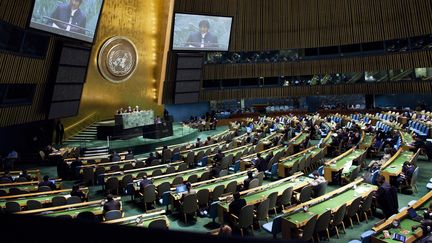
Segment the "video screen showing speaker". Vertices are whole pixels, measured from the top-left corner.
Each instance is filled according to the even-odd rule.
[[[33,28],[87,42],[92,43],[94,38],[101,12],[102,7],[104,0],[35,0],[30,23],[30,27]]]
[[[174,21],[173,42],[172,50],[210,51],[228,51],[229,47],[232,23],[232,17],[213,16],[179,13],[175,13]]]

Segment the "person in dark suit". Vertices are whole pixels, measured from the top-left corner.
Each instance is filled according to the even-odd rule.
[[[255,165],[255,166],[258,170],[260,172],[265,171],[267,168],[267,161],[263,158],[262,158],[260,153],[257,154],[257,159]]]
[[[113,195],[108,193],[106,201],[107,200],[104,204],[103,207],[104,214],[105,213],[109,211],[116,210],[120,210],[121,207],[120,202],[113,199]]]
[[[157,159],[156,158],[153,154],[152,151],[149,155],[149,156],[145,161],[146,166],[150,166],[153,160]]]
[[[388,183],[385,180],[384,176],[380,175],[377,179],[377,183],[379,187],[375,194],[376,200],[378,204],[378,207],[381,208],[384,214],[385,218],[388,218],[392,215],[398,213],[398,206],[397,189],[393,187]]]
[[[151,180],[147,178],[147,174],[145,172],[142,177],[142,179],[140,183],[140,191],[143,192],[144,192],[144,188],[148,185],[152,184],[152,181]]]
[[[20,173],[19,177],[24,178],[28,181],[31,181],[32,179],[31,175],[28,174],[27,170],[23,170],[21,174]]]
[[[188,38],[186,44],[187,47],[208,48],[214,48],[218,47],[218,43],[217,36],[209,32],[210,25],[208,20],[201,20],[199,23],[199,31],[194,33],[191,33]]]
[[[243,181],[243,189],[246,190],[249,188],[250,181],[251,182],[254,178],[253,173],[252,171],[248,171],[247,173],[248,177]]]
[[[83,192],[80,190],[79,185],[73,185],[72,190],[70,194],[72,196],[76,196],[80,198],[82,202],[88,201],[87,200],[87,195]]]
[[[51,19],[49,23],[52,27],[57,28],[76,33],[85,34],[86,21],[86,17],[82,10],[81,11],[80,6],[83,0],[70,0],[68,4],[59,4],[51,15]]]
[[[38,184],[38,187],[46,186],[52,188],[50,189],[55,190],[57,189],[55,184],[51,181],[50,182],[49,177],[50,176],[46,175],[43,177],[43,181]]]
[[[246,200],[240,197],[240,193],[238,192],[237,191],[234,195],[234,199],[229,205],[229,211],[230,213],[235,215],[238,217],[242,208],[243,207],[247,205]]]

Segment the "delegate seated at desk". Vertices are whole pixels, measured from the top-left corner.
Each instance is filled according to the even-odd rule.
[[[234,215],[238,217],[239,217],[240,212],[243,207],[247,205],[246,201],[243,197],[242,199],[239,192],[236,192],[234,195],[234,199],[229,205],[229,212]]]

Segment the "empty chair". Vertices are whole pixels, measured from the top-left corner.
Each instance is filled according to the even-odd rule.
[[[185,223],[187,223],[187,214],[195,214],[198,209],[197,194],[187,194],[183,199],[183,201],[181,205],[181,212],[183,213],[184,217]]]
[[[85,212],[80,212],[76,217],[76,219],[82,222],[88,222],[93,223],[91,222],[96,222],[96,217],[93,212],[89,211],[83,211]]]
[[[142,194],[142,201],[144,204],[145,211],[147,211],[147,205],[148,203],[152,203],[153,204],[156,200],[156,196],[155,185],[151,184],[145,186],[143,191]]]
[[[343,220],[346,213],[346,204],[344,204],[338,208],[334,214],[333,217],[332,221],[330,222],[330,226],[334,227],[336,231],[337,236],[339,239],[339,231],[338,229],[341,224],[343,228],[343,232],[345,233],[345,226]]]
[[[82,175],[83,179],[83,183],[87,185],[93,185],[94,183],[94,177],[95,177],[93,168],[91,167],[84,167],[83,170]]]
[[[0,190],[0,197],[5,196],[8,194],[5,190]]]
[[[170,166],[166,168],[165,174],[169,174],[174,173],[176,172],[176,168],[174,166]]]
[[[109,193],[111,193],[117,195],[119,194],[119,180],[115,177],[109,177],[105,183],[105,190]]]
[[[324,195],[326,193],[327,185],[329,183],[325,182],[321,182],[323,183],[318,184],[315,189],[315,193],[314,197],[318,197]]]
[[[419,167],[416,167],[413,173],[410,181],[410,185],[413,190],[413,191],[417,193],[418,192],[417,183],[418,175],[419,171]]]
[[[157,159],[153,159],[150,164],[150,166],[156,166],[161,164],[161,160]]]
[[[183,163],[179,165],[177,171],[182,172],[180,171],[184,171],[188,169],[188,164],[184,163]]]
[[[172,154],[173,154],[171,150],[170,149],[166,149],[163,151],[162,162],[165,163],[170,162],[172,158]]]
[[[272,234],[273,235],[273,239],[275,239],[277,238],[277,234],[281,232],[281,223],[283,215],[279,215],[274,218],[273,221],[270,222],[263,225],[262,228],[266,231]]]
[[[167,223],[165,219],[158,219],[151,221],[148,226],[149,229],[168,229],[168,227]]]
[[[68,198],[67,199],[67,204],[73,204],[80,203],[82,202],[80,197],[76,196],[72,196]]]
[[[107,212],[106,212],[104,216],[104,220],[106,221],[118,219],[123,217],[123,213],[119,210],[112,210]]]
[[[195,174],[193,174],[189,176],[187,180],[188,182],[193,183],[197,182],[198,180],[198,176]]]
[[[204,151],[199,151],[195,157],[194,159],[194,163],[197,164],[204,156]]]
[[[237,182],[235,181],[231,181],[231,182],[227,184],[225,189],[225,193],[230,193],[234,194],[237,190]]]
[[[164,182],[160,184],[157,187],[157,194],[158,198],[162,198],[163,193],[168,192],[166,191],[170,191],[171,184],[168,182]]]
[[[127,175],[123,176],[123,177],[121,181],[121,186],[123,190],[127,195],[129,193],[126,193],[128,185],[131,185],[129,184],[133,183],[133,178],[131,174]]]
[[[254,210],[254,206],[252,205],[246,205],[240,210],[239,217],[236,216],[232,214],[231,215],[235,220],[236,218],[236,226],[240,228],[241,236],[244,236],[243,229],[246,229],[250,227],[252,230],[252,235],[253,233],[253,228]]]
[[[316,224],[317,218],[316,214],[314,217],[310,218],[308,222],[306,224],[302,229],[302,234],[300,238],[300,240],[307,242],[308,241],[313,240],[313,236]]]
[[[257,178],[255,178],[250,181],[248,189],[250,189],[255,188],[259,186],[259,179]]]
[[[276,205],[278,196],[278,192],[273,192],[267,197],[269,200],[269,210],[274,210],[274,213],[277,214]]]
[[[56,216],[57,219],[64,220],[70,220],[74,218],[72,216],[68,214],[66,214],[62,215]]]
[[[210,179],[210,173],[211,172],[207,171],[203,173],[200,178],[200,181],[205,181]]]
[[[310,200],[313,192],[313,187],[309,185],[304,187],[303,187],[300,193],[298,200],[301,203],[303,203]]]
[[[145,174],[147,177],[147,173],[143,171],[144,172],[139,172],[136,177],[137,179],[142,178],[143,178],[143,177]]]
[[[29,210],[39,209],[42,208],[42,203],[40,201],[34,200],[28,200],[26,203],[28,211]]]
[[[53,207],[66,205],[67,203],[67,201],[65,197],[61,196],[56,196],[52,198],[52,205]]]
[[[6,213],[13,213],[21,211],[21,207],[19,203],[12,201],[8,202],[6,202],[5,207],[5,209],[4,209]]]
[[[347,209],[346,211],[346,215],[349,219],[350,220],[350,224],[351,228],[353,228],[353,224],[352,217],[356,216],[358,224],[360,222],[358,214],[358,210],[359,210],[362,198],[360,197],[359,197],[355,199],[354,200],[351,204]]]
[[[135,168],[141,168],[145,167],[145,165],[144,161],[137,161],[135,164]]]
[[[256,176],[256,177],[259,181],[259,184],[257,185],[262,186],[263,182],[265,176],[263,172],[259,172]]]
[[[318,240],[318,242],[320,238],[319,233],[326,231],[327,239],[330,240],[330,236],[328,227],[329,227],[330,222],[331,218],[331,210],[328,210],[320,215],[317,220],[314,232],[316,235]]]
[[[38,188],[38,192],[45,192],[53,190],[48,186],[41,186]]]
[[[256,212],[256,217],[255,217],[258,222],[258,224],[261,228],[259,221],[266,220],[266,222],[268,222],[269,214],[268,216],[269,206],[269,199],[267,198],[258,205]]]
[[[277,202],[277,204],[279,207],[280,205],[283,211],[287,205],[291,205],[292,194],[293,192],[293,187],[289,187],[283,191],[281,196]]]
[[[186,167],[189,165],[190,166],[194,166],[194,160],[195,156],[194,152],[190,151],[190,153],[189,151],[186,158],[186,162],[185,160],[187,166]]]
[[[228,170],[224,169],[219,172],[219,177],[222,177],[228,175]]]
[[[198,204],[199,208],[203,208],[208,207],[209,197],[210,197],[210,193],[208,189],[202,189],[197,192],[197,196]]]
[[[219,200],[218,198],[224,193],[224,189],[225,189],[224,185],[219,185],[215,187],[212,192],[212,200],[215,201]]]
[[[163,174],[163,173],[161,169],[155,169],[154,171],[153,169],[152,176],[153,177],[158,176]]]
[[[101,184],[103,183],[103,177],[99,175],[106,173],[104,172],[106,172],[105,167],[101,166],[100,166],[96,167],[96,168],[94,172],[94,176],[96,179],[96,183]]]
[[[110,168],[110,172],[115,172],[120,170],[120,166],[118,165],[112,165]]]
[[[100,161],[100,163],[105,163],[110,162],[109,158],[102,158]]]
[[[23,193],[23,191],[18,188],[10,188],[9,190],[9,194],[12,195],[18,195]],[[52,189],[48,187],[50,190]],[[45,187],[44,189],[46,189]]]
[[[372,207],[373,197],[373,193],[369,193],[369,195],[365,198],[361,204],[359,209],[359,213],[362,213],[364,216],[366,220],[367,223],[368,221],[367,212],[370,212],[372,215],[371,205]]]
[[[174,185],[184,184],[183,183],[183,177],[179,176],[178,176],[174,178],[171,184]]]
[[[125,164],[123,167],[123,170],[129,170],[134,168],[132,164],[131,163],[127,163],[129,164]]]

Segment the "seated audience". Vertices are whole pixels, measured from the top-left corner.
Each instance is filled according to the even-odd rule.
[[[147,178],[147,174],[145,172],[142,177],[142,180],[140,182],[140,191],[143,192],[144,192],[144,188],[148,185],[152,184],[152,180],[151,180]]]
[[[146,166],[150,166],[154,159],[155,160],[156,158],[152,152],[148,155],[150,156],[145,160],[145,164]]]
[[[80,198],[82,202],[87,201],[87,195],[83,192],[80,190],[79,185],[73,185],[72,190],[70,194],[72,196],[76,196]]]
[[[20,178],[24,178],[28,181],[31,181],[32,179],[31,175],[28,174],[27,170],[23,170],[21,174],[19,176]]]
[[[257,153],[257,158],[255,162],[255,166],[259,172],[265,171],[267,168],[267,164],[268,162],[263,158],[262,158],[260,153]]]
[[[119,201],[115,200],[114,199],[112,194],[108,194],[106,200],[106,201],[103,205],[103,212],[105,213],[109,211],[115,210],[119,210],[121,209],[121,205]]]
[[[243,189],[246,190],[249,188],[249,183],[254,179],[253,172],[254,171],[248,171],[247,174],[248,177],[244,180],[243,185]]]
[[[238,217],[241,209],[245,206],[247,205],[246,200],[242,198],[241,197],[239,192],[236,192],[234,195],[234,199],[229,205],[229,212],[234,215]]]
[[[377,206],[383,211],[385,218],[389,218],[392,215],[398,213],[398,206],[397,189],[393,187],[387,182],[386,182],[384,177],[385,176],[379,175],[377,179],[377,183],[379,187],[375,194],[375,197],[377,202]]]
[[[53,182],[49,180],[49,176],[47,175],[46,174],[43,178],[43,181],[38,184],[38,187],[46,186],[52,188],[50,189],[55,190],[57,189],[55,183],[53,183]]]
[[[9,170],[5,170],[4,174],[0,177],[0,182],[7,183],[12,182],[14,181],[12,176],[10,174]]]

